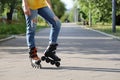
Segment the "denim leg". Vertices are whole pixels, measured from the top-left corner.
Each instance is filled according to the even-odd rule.
[[[30,16],[26,15],[25,14],[26,22],[26,27],[27,25],[26,30],[26,39],[28,47],[31,48],[35,47],[35,40],[34,36],[35,38],[35,33],[37,20],[37,10],[31,10],[31,15]]]
[[[38,14],[41,16],[49,23],[51,27],[49,39],[49,43],[57,43],[58,36],[60,31],[61,23],[59,19],[55,19],[56,15],[55,17],[55,14],[51,11],[52,10],[47,7],[42,8],[38,9]]]

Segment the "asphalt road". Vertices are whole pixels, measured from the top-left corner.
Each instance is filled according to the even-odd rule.
[[[7,40],[9,41],[0,42],[0,80],[120,80],[120,41],[117,40],[110,36],[82,27],[73,23],[63,23],[62,26],[58,42],[59,44],[57,52],[57,55],[62,59],[61,63],[61,67],[57,68],[53,65],[48,64],[44,62],[41,63],[43,68],[41,69],[35,69],[31,67],[30,62],[28,56],[28,52],[26,44],[25,36],[18,36],[17,35],[15,39]],[[45,28],[36,33],[36,43],[38,50],[38,56],[42,56],[44,51],[48,44],[49,32],[50,28]]]

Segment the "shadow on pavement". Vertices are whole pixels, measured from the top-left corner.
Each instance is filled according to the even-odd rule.
[[[106,72],[111,72],[120,73],[120,69],[112,68],[103,68],[89,67],[78,67],[66,66],[62,66],[58,68],[54,67],[43,67],[40,69],[44,69],[48,70],[46,69],[51,70],[71,70],[84,71],[93,71]]]

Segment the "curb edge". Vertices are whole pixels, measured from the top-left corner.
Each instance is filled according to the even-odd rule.
[[[112,38],[120,41],[120,37],[115,36],[101,31],[90,28],[84,27],[86,26],[80,26],[83,28],[91,30],[102,34],[107,36],[112,37]]]
[[[0,39],[0,42],[6,41],[12,39],[16,38],[15,35],[13,35],[6,38]]]

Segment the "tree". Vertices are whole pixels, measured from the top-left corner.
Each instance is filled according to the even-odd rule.
[[[105,23],[103,22],[108,22],[109,24],[112,20],[111,16],[112,14],[112,0],[78,0],[80,7],[81,10],[85,13],[86,13],[87,16],[88,14],[89,9],[91,9],[92,17],[92,19],[95,23],[97,21]],[[119,4],[120,6],[120,0],[116,0],[117,2],[117,10],[115,11],[117,11],[116,15],[118,19],[119,17],[118,21],[120,24],[120,16],[119,18],[120,14],[120,9]],[[91,6],[88,6],[88,4],[91,4]]]
[[[2,5],[1,10],[3,10],[6,4],[9,8],[9,12],[7,14],[7,20],[11,22],[12,18],[12,13],[13,15],[14,10],[18,5],[19,4],[21,3],[21,0],[0,0],[0,2]]]
[[[59,0],[51,0],[52,4],[53,10],[58,17],[61,18],[64,14],[66,10],[64,3]]]
[[[111,18],[112,12],[111,14],[112,10],[112,1],[106,0],[95,0],[94,2],[95,8],[96,6],[99,11],[100,16],[99,14],[100,17],[100,22],[111,22]]]
[[[117,1],[116,6],[116,24],[119,25],[120,25],[120,0],[115,0]]]
[[[14,11],[14,9],[19,5],[17,4],[21,4],[21,0],[0,0],[0,4],[3,4],[1,5],[2,7],[1,8],[3,9],[0,9],[1,10],[3,10],[5,6],[5,4],[8,5],[9,9],[9,12],[7,14],[7,19],[11,21],[12,19],[12,15]],[[53,5],[53,9],[57,16],[60,18],[64,15],[66,9],[65,8],[64,2],[63,4],[60,0],[51,0]]]
[[[0,0],[0,15],[1,15],[4,9],[4,5],[5,7],[6,0]]]

